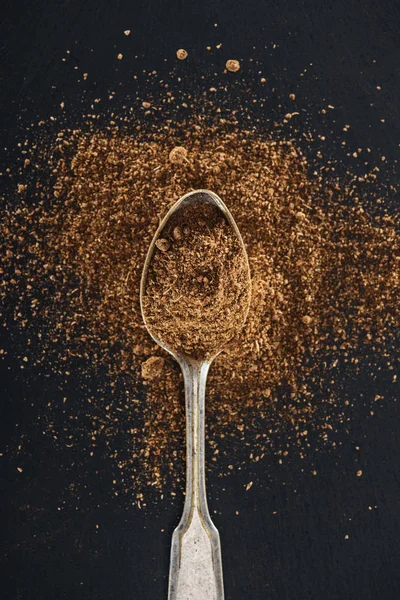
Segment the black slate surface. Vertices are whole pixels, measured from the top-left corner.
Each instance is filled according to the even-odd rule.
[[[156,69],[180,46],[206,60],[205,46],[223,42],[224,57],[248,57],[265,45],[278,44],[277,52],[265,57],[265,71],[273,78],[277,72],[283,97],[292,91],[305,67],[313,74],[301,79],[302,102],[308,106],[335,105],[337,126],[352,125],[346,137],[350,146],[371,147],[373,157],[386,156],[388,164],[399,155],[400,64],[400,8],[396,1],[358,0],[280,2],[129,2],[97,0],[12,1],[4,2],[0,38],[2,59],[0,95],[2,147],[12,148],[21,125],[52,113],[62,100],[78,107],[76,74],[60,62],[68,48],[82,71],[90,72],[99,96],[124,81],[126,62],[116,66],[117,52],[144,54],[143,64]],[[337,453],[320,453],[316,478],[298,458],[283,466],[275,460],[244,469],[221,481],[214,473],[209,476],[209,504],[222,539],[226,600],[322,600],[397,600],[400,596],[400,470],[400,412],[396,402],[382,402],[372,418],[357,414]],[[150,600],[166,598],[170,536],[182,506],[166,501],[144,512],[119,502],[105,502],[110,476],[108,463],[96,457],[91,463],[78,446],[74,451],[86,469],[66,475],[58,466],[66,461],[63,450],[54,450],[41,438],[35,405],[62,395],[55,380],[23,380],[13,358],[1,362],[1,448],[16,441],[24,431],[32,438],[18,474],[14,464],[1,457],[1,529],[2,533],[0,597],[9,600],[95,599]],[[393,385],[387,375],[374,379],[367,374],[345,382],[350,393],[393,395]],[[81,500],[77,506],[60,505],[60,499],[74,475],[81,481]],[[79,392],[72,379],[69,392],[79,403]],[[125,28],[133,30],[128,41],[121,34]],[[252,479],[255,483],[247,493],[243,487]],[[12,344],[3,332],[2,347]],[[388,181],[398,176],[388,169]],[[361,467],[364,476],[355,477]]]

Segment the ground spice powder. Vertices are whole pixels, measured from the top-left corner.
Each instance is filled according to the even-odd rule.
[[[334,384],[343,367],[355,374],[371,359],[371,369],[395,369],[394,341],[399,321],[399,246],[398,223],[375,188],[376,169],[365,175],[361,184],[355,178],[338,178],[330,164],[310,167],[299,142],[250,128],[246,119],[203,116],[206,111],[200,110],[180,123],[160,122],[142,128],[129,118],[116,118],[101,126],[90,120],[81,128],[61,130],[44,151],[24,146],[25,160],[12,197],[3,198],[1,266],[2,323],[22,331],[25,341],[18,356],[22,365],[46,365],[67,380],[74,360],[84,369],[108,369],[108,384],[104,392],[88,396],[84,408],[90,419],[84,434],[89,452],[95,452],[99,442],[117,466],[116,493],[125,493],[143,503],[153,490],[174,492],[182,481],[184,446],[184,408],[181,375],[173,359],[152,341],[143,325],[139,303],[139,284],[146,251],[164,213],[182,195],[193,189],[210,189],[223,198],[238,224],[248,252],[252,281],[252,296],[248,319],[238,345],[231,345],[214,362],[209,375],[207,412],[209,450],[222,475],[239,466],[234,447],[248,448],[246,460],[260,461],[272,446],[281,460],[295,452],[305,456],[310,445],[335,446],[335,429],[345,427],[358,399],[338,394]],[[61,443],[73,443],[75,433],[73,414],[59,425],[49,416],[46,430]],[[171,245],[181,243],[179,229],[166,237],[167,245],[158,248],[160,259]],[[54,416],[58,407],[48,406],[47,413]]]

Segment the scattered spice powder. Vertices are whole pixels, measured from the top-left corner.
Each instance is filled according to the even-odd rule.
[[[148,268],[142,302],[142,306],[147,326],[152,334],[173,352],[199,359],[210,359],[223,349],[242,328],[249,308],[251,286],[248,264],[243,244],[219,207],[200,197],[195,200],[189,198],[170,216],[161,233],[162,237],[158,239]]]
[[[231,344],[212,364],[208,383],[207,410],[209,465],[217,464],[220,475],[240,466],[234,448],[248,448],[245,460],[259,462],[271,450],[282,460],[297,452],[303,459],[310,447],[336,447],[335,430],[346,428],[352,411],[360,400],[335,386],[344,369],[354,377],[364,369],[393,371],[396,365],[395,340],[399,322],[399,223],[376,184],[377,170],[371,167],[361,180],[351,174],[339,178],[332,163],[311,164],[303,152],[305,138],[285,140],[271,128],[269,132],[251,125],[247,115],[222,116],[220,107],[199,104],[185,120],[157,120],[143,127],[135,117],[113,114],[108,123],[89,116],[82,127],[58,128],[56,136],[47,143],[43,137],[23,145],[24,165],[13,177],[14,193],[2,199],[0,267],[3,275],[0,290],[2,324],[10,330],[22,369],[28,356],[31,369],[48,367],[66,383],[73,368],[108,370],[108,384],[78,404],[67,403],[68,419],[56,419],[59,407],[49,403],[42,418],[43,428],[57,443],[71,445],[77,434],[76,420],[87,414],[89,423],[80,433],[92,455],[100,443],[116,466],[115,489],[141,502],[154,491],[174,493],[183,480],[185,423],[182,378],[175,361],[151,340],[142,322],[139,303],[139,282],[147,249],[161,217],[177,198],[193,189],[211,189],[223,198],[238,224],[248,253],[252,279],[252,298],[247,321],[238,344]],[[159,255],[184,240],[183,225],[176,223]],[[171,151],[183,147],[189,160],[171,160]]]

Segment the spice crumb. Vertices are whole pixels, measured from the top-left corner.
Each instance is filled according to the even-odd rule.
[[[157,356],[152,356],[142,363],[141,369],[142,377],[146,380],[155,380],[160,378],[163,376],[165,367],[165,362],[164,358]]]
[[[183,235],[181,227],[177,226],[173,228],[173,235],[174,239],[178,241],[182,239]]]
[[[188,56],[188,52],[184,49],[178,49],[176,53],[177,58],[180,60],[185,60]]]
[[[240,69],[240,65],[239,61],[234,59],[231,59],[226,62],[226,69],[231,72],[238,72]]]
[[[302,318],[303,323],[308,326],[312,323],[312,317],[311,317],[308,315],[304,315]]]
[[[165,253],[166,252],[170,249],[170,244],[168,240],[164,238],[160,238],[156,240],[155,244],[157,248],[161,251]]]

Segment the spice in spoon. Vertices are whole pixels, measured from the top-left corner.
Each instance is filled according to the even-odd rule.
[[[197,358],[211,358],[227,345],[242,327],[249,307],[250,297],[250,286],[248,265],[241,241],[218,206],[197,201],[178,209],[171,216],[156,243],[155,253],[147,274],[146,289],[143,298],[143,309],[146,316],[147,325],[156,338],[173,351]]]

